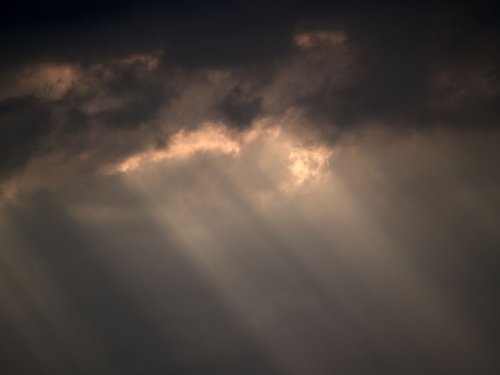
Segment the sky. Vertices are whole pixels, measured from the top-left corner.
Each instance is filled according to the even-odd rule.
[[[245,1],[145,1],[16,2],[3,8],[0,29],[0,227],[0,362],[5,374],[142,374],[340,375],[376,374],[500,374],[500,19],[499,2]]]

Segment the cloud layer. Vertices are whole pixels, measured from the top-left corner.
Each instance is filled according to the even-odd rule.
[[[498,5],[490,1],[395,4],[387,2],[222,2],[89,2],[10,5],[0,27],[0,42],[6,52],[0,61],[0,361],[6,372],[28,374],[407,374],[499,374],[500,325],[498,320],[500,196],[500,106]]]
[[[216,2],[212,4],[161,4],[153,2],[142,4],[125,3],[97,9],[93,4],[69,12],[53,4],[32,9],[48,17],[26,16],[20,8],[12,7],[10,21],[3,26],[2,43],[10,49],[2,64],[2,84],[0,88],[0,112],[2,148],[1,174],[4,181],[29,166],[30,162],[40,158],[62,159],[81,172],[98,169],[99,164],[126,157],[142,148],[163,147],[180,128],[190,129],[208,121],[220,121],[230,128],[246,129],[263,116],[283,116],[293,110],[303,125],[319,129],[324,139],[334,141],[340,133],[374,123],[398,129],[446,126],[456,128],[495,128],[499,120],[498,105],[500,83],[498,79],[498,30],[493,18],[495,7],[491,3],[399,6],[384,4],[374,7],[368,4],[322,4],[306,5],[300,2],[274,5]]]

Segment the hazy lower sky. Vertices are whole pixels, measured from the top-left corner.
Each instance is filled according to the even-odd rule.
[[[232,375],[499,374],[500,368],[500,9],[496,1],[452,2],[219,1],[17,2],[2,9],[0,73],[0,358],[2,374],[81,374],[104,375],[203,374]]]

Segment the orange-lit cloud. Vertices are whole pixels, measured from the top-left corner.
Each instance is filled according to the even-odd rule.
[[[259,153],[271,152],[278,157],[279,162],[266,160],[261,166],[271,175],[287,176],[285,181],[281,181],[280,188],[287,190],[299,187],[307,181],[319,178],[325,171],[333,151],[325,146],[305,146],[292,134],[284,132],[279,125],[264,126],[264,121],[244,132],[231,131],[221,123],[207,123],[193,131],[180,130],[172,136],[167,147],[159,150],[153,149],[133,155],[106,171],[111,174],[122,173],[130,173],[152,164],[168,160],[175,161],[186,160],[200,153],[229,155],[238,158],[242,153],[255,152]],[[251,150],[251,146],[256,144],[260,145],[259,151]]]
[[[289,159],[291,163],[289,167],[291,173],[295,178],[295,183],[299,185],[303,184],[305,181],[319,177],[326,167],[333,152],[332,150],[322,147],[318,147],[310,149],[297,147],[292,150],[289,155]]]
[[[114,171],[121,172],[127,172],[135,170],[148,163],[157,162],[167,159],[186,159],[197,153],[204,152],[217,152],[225,154],[238,154],[240,150],[240,145],[238,140],[234,139],[224,127],[208,123],[198,129],[190,132],[181,130],[173,135],[169,145],[166,149],[158,150],[151,150],[131,156],[116,167]]]

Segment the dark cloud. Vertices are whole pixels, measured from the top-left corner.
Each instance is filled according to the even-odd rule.
[[[336,134],[337,129],[351,129],[369,123],[382,123],[395,127],[463,126],[496,126],[499,120],[498,101],[500,93],[498,44],[497,5],[491,2],[396,5],[382,2],[376,6],[363,2],[331,4],[327,2],[254,3],[217,1],[208,3],[188,2],[80,3],[73,8],[58,2],[21,8],[15,5],[7,9],[8,21],[2,25],[1,42],[9,52],[3,60],[2,71],[6,81],[3,97],[28,98],[38,94],[26,87],[26,74],[38,66],[69,66],[80,69],[87,82],[76,81],[57,105],[58,116],[53,116],[54,102],[26,103],[26,114],[17,116],[24,124],[20,127],[52,133],[53,129],[76,128],[81,121],[83,129],[95,131],[96,127],[126,128],[132,130],[148,125],[153,139],[180,126],[191,126],[215,118],[241,129],[263,114],[279,115],[291,108],[298,108],[304,111],[309,126],[322,128],[325,134]],[[213,94],[205,99],[206,108],[177,109],[170,99],[183,95],[184,86],[177,83],[180,73],[186,82],[209,70],[233,74],[233,83],[211,82]],[[301,32],[341,32],[345,37],[345,46],[308,50],[293,48],[293,36]],[[19,165],[8,150],[19,148],[13,143],[4,147],[3,165]],[[302,69],[285,73],[291,64],[303,64]],[[350,49],[352,57],[344,58],[338,49]],[[12,104],[4,103],[1,111],[13,111]],[[32,85],[43,80],[43,76],[32,76]],[[45,117],[36,120],[33,115],[42,111]],[[296,86],[297,78],[308,83]],[[46,125],[26,125],[37,121]]]
[[[8,373],[87,374],[305,374],[498,373],[497,349],[500,345],[498,256],[500,77],[500,11],[497,2],[419,2],[231,1],[32,2],[6,5],[0,27],[0,42],[5,52],[0,60],[0,316],[2,366]],[[206,125],[228,127],[221,132],[182,133],[179,158],[154,153],[167,149],[172,136],[180,130],[212,129]],[[144,168],[120,176],[115,165],[134,155],[145,155]],[[293,181],[294,173],[311,178],[317,185]],[[181,153],[191,146],[200,147],[187,157]]]
[[[241,87],[234,87],[219,104],[219,109],[222,119],[231,126],[238,128],[245,128],[252,124],[253,120],[261,114],[262,110],[262,100],[257,97],[253,97],[247,98]]]
[[[24,98],[13,98],[5,100],[0,103],[0,163],[1,177],[6,178],[8,174],[23,167],[27,161],[43,148],[43,139],[50,133],[52,121],[50,111],[41,103],[36,98],[30,97]]]
[[[491,24],[493,14],[499,12],[492,3],[464,6],[460,4],[422,4],[410,6],[399,5],[374,7],[368,12],[357,8],[350,9],[336,19],[334,23],[349,35],[350,43],[359,48],[359,54],[355,62],[356,68],[350,83],[340,90],[325,83],[318,91],[306,95],[299,103],[306,108],[313,120],[345,127],[379,121],[401,127],[420,127],[441,125],[458,126],[496,126],[500,114],[491,108],[493,101],[498,101],[498,66],[499,58],[495,46],[498,42],[498,27]],[[455,70],[464,70],[449,79],[446,95],[436,84],[436,75]],[[447,109],[434,101],[436,95],[449,98],[463,95],[463,103]]]

